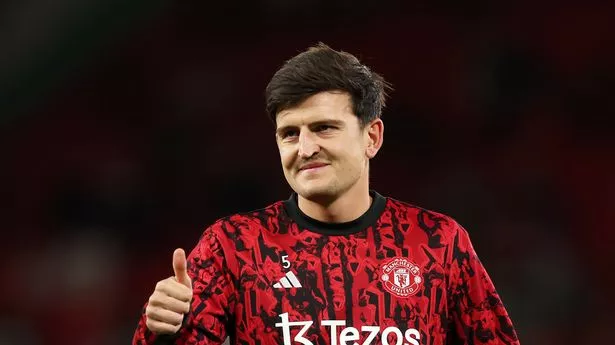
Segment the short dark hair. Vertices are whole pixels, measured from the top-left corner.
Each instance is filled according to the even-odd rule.
[[[388,90],[393,88],[379,75],[373,72],[353,55],[346,52],[334,50],[325,44],[321,42],[285,62],[283,66],[275,73],[266,88],[266,112],[275,125],[276,117],[279,112],[299,104],[310,96],[323,91],[341,90],[350,93],[353,109],[362,127],[374,119],[380,117],[385,104]]]

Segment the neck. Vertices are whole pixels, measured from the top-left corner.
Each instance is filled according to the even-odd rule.
[[[325,202],[314,200],[310,200],[298,195],[298,207],[303,213],[312,218],[323,222],[332,223],[339,223],[348,222],[357,219],[368,210],[372,202],[372,198],[369,194],[369,188],[367,183],[358,183],[347,191],[332,200]]]

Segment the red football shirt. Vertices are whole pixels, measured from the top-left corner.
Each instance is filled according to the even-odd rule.
[[[144,314],[134,335],[133,344],[222,344],[228,336],[231,344],[254,345],[317,345],[368,345],[519,344],[513,325],[492,282],[477,256],[466,231],[450,217],[382,196],[372,191],[373,202],[368,211],[352,222],[333,224],[319,222],[302,213],[298,207],[296,194],[286,201],[280,201],[262,209],[221,219],[205,230],[197,245],[188,256],[188,272],[192,279],[194,294],[190,313],[186,315],[182,329],[175,335],[156,336],[146,328]]]

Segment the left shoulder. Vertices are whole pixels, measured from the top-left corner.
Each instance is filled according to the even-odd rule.
[[[403,221],[413,223],[431,235],[440,234],[448,239],[452,239],[461,234],[465,235],[466,231],[454,218],[449,215],[439,212],[421,207],[414,204],[403,201],[390,197],[386,197],[387,203],[386,209],[397,218]]]

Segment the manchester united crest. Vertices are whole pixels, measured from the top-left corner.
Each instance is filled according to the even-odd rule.
[[[420,270],[417,265],[405,258],[399,257],[395,257],[381,264],[381,273],[380,278],[382,283],[386,290],[398,297],[408,297],[416,294],[419,290],[422,284],[423,280],[420,274]]]

